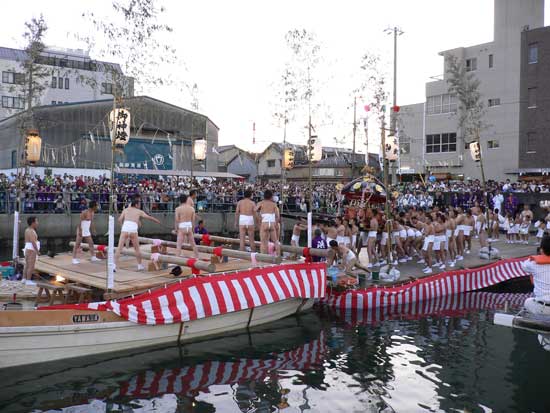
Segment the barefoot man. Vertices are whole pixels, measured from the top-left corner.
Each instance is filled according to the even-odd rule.
[[[100,261],[95,255],[94,244],[92,236],[93,225],[93,221],[95,214],[97,211],[97,201],[91,201],[88,208],[80,213],[80,224],[77,228],[76,240],[73,251],[73,255],[72,264],[79,264],[80,260],[76,258],[80,248],[82,240],[86,241],[88,244],[92,262]]]
[[[32,216],[27,219],[28,226],[25,230],[24,236],[25,238],[24,254],[25,258],[25,264],[23,281],[27,285],[36,285],[32,280],[36,259],[40,252],[40,243],[36,231],[38,225],[38,221],[36,217]]]
[[[121,253],[127,240],[131,241],[135,251],[138,271],[144,270],[144,266],[141,264],[142,260],[139,246],[138,233],[138,229],[141,219],[145,219],[160,224],[159,220],[149,215],[140,209],[141,200],[139,196],[137,195],[132,198],[131,205],[123,210],[117,221],[122,224],[118,247],[115,254],[115,271],[121,254]]]
[[[190,198],[186,195],[180,195],[180,206],[175,209],[175,228],[177,235],[177,256],[182,256],[182,244],[185,243],[191,245],[195,259],[198,258],[198,251],[195,244],[193,230],[196,217],[195,214],[195,210],[188,202]]]
[[[264,193],[264,200],[260,201],[256,207],[256,211],[259,215],[261,224],[260,229],[261,252],[265,254],[269,253],[269,241],[273,242],[275,245],[277,255],[280,256],[280,246],[278,240],[277,226],[280,221],[280,216],[278,207],[272,199],[273,195],[272,190],[266,190]]]
[[[248,234],[251,252],[255,252],[255,237],[254,239],[255,225],[254,214],[256,206],[255,202],[251,200],[252,194],[251,190],[247,189],[244,193],[244,198],[237,203],[235,215],[235,225],[239,227],[240,249],[241,251],[245,251],[246,241],[246,235]]]
[[[307,226],[306,222],[304,218],[300,218],[298,222],[293,226],[293,230],[291,240],[291,246],[299,247],[300,245],[300,236],[302,231],[307,231]]]

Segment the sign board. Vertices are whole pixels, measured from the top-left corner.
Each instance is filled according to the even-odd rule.
[[[111,137],[115,136],[114,137],[115,143],[117,145],[126,145],[130,139],[130,110],[123,108],[112,110],[110,115],[111,125]]]

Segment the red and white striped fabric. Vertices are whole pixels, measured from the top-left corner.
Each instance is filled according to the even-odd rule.
[[[282,370],[302,370],[321,365],[327,351],[323,331],[318,338],[291,351],[270,354],[264,359],[249,359],[243,358],[232,361],[211,361],[201,364],[187,366],[182,368],[162,369],[155,371],[150,370],[142,372],[134,376],[129,380],[119,383],[119,387],[116,393],[112,394],[110,398],[150,398],[160,396],[164,394],[175,394],[194,398],[200,391],[207,391],[211,385],[230,385],[251,380],[259,381]]]
[[[323,303],[330,307],[344,309],[362,309],[384,307],[402,308],[411,307],[414,302],[425,301],[438,297],[459,294],[479,290],[515,278],[529,276],[519,265],[527,258],[514,258],[500,261],[480,268],[451,271],[415,280],[399,286],[386,288],[382,287],[373,287],[366,289],[341,292],[328,291]]]
[[[217,275],[182,280],[178,283],[130,298],[102,303],[95,303],[45,307],[41,309],[79,309],[111,311],[132,322],[152,325],[184,322],[252,308],[292,298],[323,298],[326,290],[326,263],[303,263],[301,264],[288,264],[252,269],[225,275]]]
[[[350,309],[340,308],[333,309],[329,307],[329,311],[333,311],[341,318],[351,325],[368,324],[376,324],[388,319],[402,319],[413,320],[432,315],[456,317],[463,316],[470,311],[474,310],[495,309],[503,309],[506,304],[513,308],[521,308],[525,300],[533,294],[507,293],[472,292],[457,295],[439,296],[428,300],[411,302],[407,305],[397,305],[381,307],[354,308]]]

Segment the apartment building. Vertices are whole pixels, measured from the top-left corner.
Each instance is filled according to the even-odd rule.
[[[467,71],[474,74],[480,82],[480,88],[487,111],[485,122],[488,126],[481,132],[481,147],[486,178],[501,180],[519,175],[520,117],[521,98],[520,83],[522,60],[522,33],[542,27],[544,23],[544,0],[494,0],[494,39],[490,42],[473,46],[457,48],[441,52],[444,74],[426,84],[426,99],[424,103],[403,106],[399,116],[399,137],[402,150],[399,173],[403,175],[431,173],[440,178],[475,179],[480,177],[479,163],[472,161],[467,143],[458,127],[458,103],[456,97],[448,93],[448,74],[445,66],[446,56],[454,55],[466,65]]]
[[[40,64],[48,71],[48,76],[41,78],[38,82],[45,87],[40,95],[34,97],[33,106],[40,106],[106,99],[113,97],[113,73],[123,73],[118,64],[93,60],[86,51],[78,49],[48,48],[42,53]],[[2,75],[0,86],[1,103],[0,108],[0,120],[15,114],[22,110],[26,107],[27,82],[23,64],[27,58],[25,50],[0,47],[0,71]],[[124,77],[124,96],[133,96],[133,78]]]

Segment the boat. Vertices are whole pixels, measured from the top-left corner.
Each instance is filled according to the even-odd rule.
[[[155,253],[160,264],[174,263],[188,266],[185,273],[193,278],[178,278],[170,274],[170,267],[141,273],[129,269],[137,264],[131,252],[125,254],[111,289],[103,291],[104,302],[52,305],[28,311],[12,310],[0,311],[0,368],[24,365],[149,346],[164,343],[185,343],[266,324],[311,309],[315,299],[324,297],[326,282],[326,265],[322,263],[300,262],[254,266],[242,259],[214,264],[186,257],[174,257],[167,248],[164,254]],[[100,285],[105,289],[107,276],[104,263],[85,262],[76,267],[71,265],[70,253],[52,257],[38,257],[36,268],[64,280],[66,288],[82,284],[98,289]],[[147,244],[143,256],[151,259],[153,245]],[[216,251],[216,259],[223,255],[223,247]],[[201,258],[208,259],[215,257],[208,255]]]
[[[516,328],[533,332],[546,335],[550,334],[550,317],[532,314],[523,307],[519,312],[513,312],[507,311],[494,313],[494,324],[507,327]]]
[[[322,365],[327,352],[321,321],[312,311],[295,317],[288,317],[263,326],[226,335],[221,339],[208,340],[184,345],[164,345],[125,351],[41,364],[39,369],[34,366],[22,366],[0,370],[0,404],[3,412],[19,412],[24,405],[26,411],[36,410],[59,409],[86,405],[100,398],[123,404],[132,402],[137,399],[152,399],[170,393],[193,399],[202,391],[208,391],[208,386],[241,383],[281,374],[280,370],[297,370]],[[91,394],[83,382],[94,387],[95,392]]]

